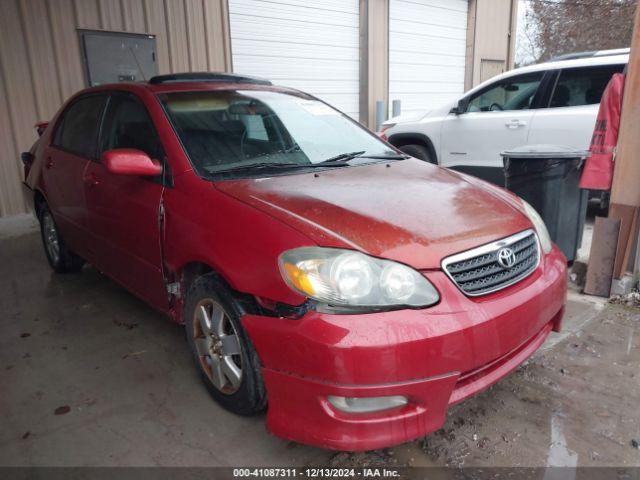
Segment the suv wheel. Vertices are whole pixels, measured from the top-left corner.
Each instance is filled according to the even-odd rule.
[[[264,410],[266,403],[266,395],[260,371],[260,364],[256,353],[239,320],[243,311],[225,286],[212,275],[205,275],[195,280],[187,294],[184,313],[186,337],[194,356],[196,366],[209,392],[218,403],[231,412],[242,415],[250,415]]]
[[[428,148],[422,145],[416,144],[409,144],[398,147],[401,151],[415,158],[431,163],[436,164],[435,160],[430,153]]]
[[[38,217],[40,222],[42,240],[45,252],[50,265],[55,272],[60,273],[70,273],[80,271],[85,262],[83,259],[71,251],[66,245],[58,230],[56,223],[47,205],[43,204],[40,208]]]

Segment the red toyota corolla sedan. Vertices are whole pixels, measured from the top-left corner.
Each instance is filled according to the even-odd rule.
[[[45,129],[31,151],[22,155],[48,261],[56,272],[76,272],[87,261],[185,328],[187,341],[203,379],[214,400],[233,412],[244,415],[267,410],[267,428],[280,437],[332,449],[363,450],[395,445],[432,432],[443,424],[448,407],[490,386],[530,356],[561,323],[566,293],[566,262],[535,210],[514,195],[482,181],[405,156],[325,103],[300,91],[272,86],[268,81],[226,74],[181,74],[155,77],[147,83],[107,85],[83,90],[68,101]]]

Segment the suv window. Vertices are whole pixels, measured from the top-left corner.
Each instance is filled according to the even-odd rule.
[[[92,95],[80,98],[71,104],[63,114],[56,130],[53,142],[53,145],[62,149],[87,158],[95,158],[98,130],[103,110],[107,97],[104,95]]]
[[[108,106],[101,137],[101,152],[118,148],[129,148],[143,151],[153,159],[163,160],[163,152],[160,140],[145,107],[137,99],[123,95],[113,95]]]
[[[607,65],[605,66],[600,66],[562,70],[554,90],[549,106],[552,107],[563,107],[599,104],[605,87],[614,73],[622,72],[624,65]]]
[[[467,112],[506,111],[527,109],[531,108],[534,97],[542,79],[544,72],[536,72],[515,76],[500,80],[470,97]]]

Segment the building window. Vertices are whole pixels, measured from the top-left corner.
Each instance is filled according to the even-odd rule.
[[[156,49],[156,41],[154,35],[84,30],[79,30],[80,41],[87,85],[92,86],[129,81],[145,81],[157,74]]]

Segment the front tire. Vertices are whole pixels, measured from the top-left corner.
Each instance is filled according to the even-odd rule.
[[[435,164],[436,162],[432,156],[428,148],[425,146],[417,144],[409,144],[398,147],[401,151],[415,158],[431,163]]]
[[[197,278],[189,289],[185,302],[184,313],[186,337],[193,354],[197,369],[211,396],[224,408],[238,415],[251,415],[264,410],[266,403],[266,395],[260,371],[260,364],[256,353],[240,322],[242,310],[227,288],[212,273]]]
[[[57,273],[72,273],[80,271],[85,262],[84,260],[69,249],[60,234],[52,214],[47,205],[43,204],[40,208],[38,214],[41,230],[41,235],[46,256],[51,267]]]

